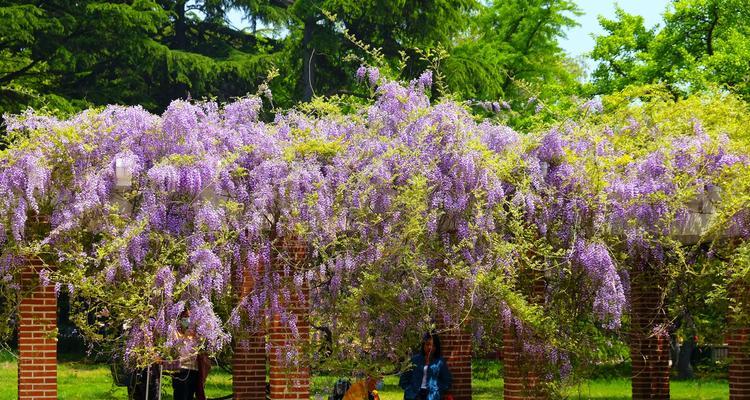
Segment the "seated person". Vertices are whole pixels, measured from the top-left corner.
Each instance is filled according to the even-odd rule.
[[[379,400],[377,388],[382,385],[382,381],[372,377],[368,377],[358,381],[351,385],[349,389],[344,396],[342,400]]]

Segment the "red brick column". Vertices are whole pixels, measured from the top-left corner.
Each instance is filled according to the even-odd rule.
[[[236,332],[234,336],[232,367],[233,374],[232,381],[234,400],[265,400],[266,392],[266,360],[265,337],[264,332],[253,332],[241,331],[245,327],[241,325],[240,332]],[[245,268],[242,278],[242,282],[238,291],[239,298],[247,296],[253,288],[252,278]]]
[[[741,328],[739,329],[733,329],[727,336],[727,342],[729,346],[729,356],[730,360],[729,373],[730,400],[750,400],[750,328]]]
[[[524,352],[524,338],[520,336],[512,322],[504,327],[503,346],[502,350],[504,383],[503,396],[504,400],[544,400],[548,397],[544,390],[539,370],[541,361]],[[539,277],[531,283],[531,300],[537,302],[543,301],[545,290],[545,282],[543,278]]]
[[[472,343],[471,334],[459,329],[453,329],[440,335],[443,357],[444,357],[453,377],[453,383],[451,392],[456,400],[470,400],[472,397],[472,388],[471,383],[472,373],[471,369],[472,347]]]
[[[523,345],[523,338],[519,338],[514,326],[510,325],[504,327],[503,348],[503,376],[504,380],[503,399],[508,400],[542,400],[547,398],[540,388],[540,376],[534,369],[535,363],[528,357],[524,354]]]
[[[726,337],[728,346],[729,366],[729,374],[730,400],[750,400],[750,328],[743,324],[739,318],[735,315],[729,314],[730,327]],[[750,289],[746,284],[740,283],[735,283],[730,288],[731,298],[735,306],[745,310],[750,303]]]
[[[43,266],[42,261],[38,258],[30,258],[28,267],[22,272],[22,289],[23,297],[20,302],[19,318],[20,322],[19,330],[18,396],[19,400],[28,400],[57,399],[57,301],[53,285],[43,286],[39,283],[38,275]]]
[[[655,328],[663,327],[667,321],[662,302],[662,293],[658,284],[660,280],[657,274],[652,271],[637,271],[632,274],[631,291],[631,317],[630,348],[632,367],[632,396],[633,400],[650,399],[669,399],[669,370],[670,349],[668,334],[655,331]]]
[[[302,292],[304,299],[300,299],[296,294],[292,294],[290,304],[285,304],[285,308],[297,317],[296,325],[300,336],[295,339],[287,323],[283,324],[279,315],[275,315],[270,324],[270,342],[271,354],[269,354],[270,373],[271,399],[303,399],[308,400],[310,396],[310,370],[302,359],[299,365],[287,365],[284,349],[290,344],[299,351],[309,343],[309,337],[310,331],[308,302],[309,290],[306,286]],[[291,263],[299,267],[304,261],[306,256],[306,244],[300,240],[287,238],[280,241],[282,252],[281,256],[273,261],[273,266],[277,271],[283,268],[283,263]]]
[[[234,353],[232,364],[233,371],[232,384],[234,399],[239,400],[264,400],[266,395],[266,357],[264,336],[255,334],[248,337],[236,339],[233,347]]]

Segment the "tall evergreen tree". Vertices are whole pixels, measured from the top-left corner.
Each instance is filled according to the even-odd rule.
[[[353,52],[362,56],[362,52],[357,53],[357,45],[343,36],[344,30],[350,36],[374,48],[379,48],[385,60],[395,66],[401,58],[401,53],[414,55],[414,49],[434,48],[439,44],[448,46],[459,32],[466,29],[470,18],[480,5],[476,0],[437,0],[433,1],[417,0],[367,0],[357,1],[335,0],[296,0],[291,10],[297,19],[293,31],[296,57],[293,65],[299,73],[298,89],[304,99],[309,99],[314,94],[332,94],[347,90],[353,83],[353,72],[358,67],[356,59],[347,61],[346,55]],[[338,23],[326,18],[324,11],[336,15]]]
[[[0,18],[10,23],[0,26],[0,112],[19,112],[29,106],[70,111],[94,104],[139,104],[158,112],[174,98],[214,96],[222,100],[256,90],[271,66],[279,67],[281,74],[272,84],[275,103],[285,106],[320,95],[358,92],[353,74],[360,64],[377,62],[361,48],[364,44],[380,49],[381,59],[404,78],[411,79],[432,66],[420,51],[429,52],[442,47],[448,56],[440,66],[448,90],[464,98],[488,100],[521,98],[519,83],[530,83],[547,99],[563,87],[575,85],[575,70],[557,43],[565,29],[575,24],[576,6],[569,0],[513,0],[509,2],[466,0],[360,0],[127,0],[119,1],[85,0],[73,3],[63,0],[37,2],[30,0],[0,1]],[[237,10],[244,15],[245,29],[232,26],[228,12]]]
[[[54,0],[42,2],[21,0],[0,2],[0,19],[8,22],[0,25],[0,112],[18,112],[29,106],[40,107],[47,105],[51,108],[70,111],[87,105],[112,103],[141,104],[152,110],[162,110],[173,98],[213,96],[221,98],[242,95],[253,89],[262,79],[281,46],[273,40],[230,28],[225,22],[224,7],[208,2],[187,4],[184,0],[171,1],[135,0],[116,2],[93,0],[76,1]]]

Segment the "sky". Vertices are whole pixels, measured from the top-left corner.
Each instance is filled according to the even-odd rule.
[[[576,18],[580,25],[566,32],[567,38],[561,40],[561,47],[570,55],[574,57],[581,56],[593,50],[594,42],[592,35],[603,33],[598,23],[597,15],[602,15],[608,18],[614,18],[616,4],[629,13],[643,16],[645,27],[650,28],[661,22],[663,14],[669,1],[665,0],[621,0],[617,1],[605,0],[575,0],[584,14]]]

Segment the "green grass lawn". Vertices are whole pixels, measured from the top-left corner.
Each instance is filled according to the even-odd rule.
[[[727,381],[717,380],[695,380],[691,381],[674,381],[670,382],[670,398],[673,400],[724,400],[729,398],[729,389]],[[587,381],[582,385],[568,388],[566,394],[572,399],[596,399],[619,400],[630,399],[630,380],[626,378],[617,378],[606,380],[602,379]]]
[[[113,386],[108,366],[104,364],[94,364],[83,361],[63,361],[58,364],[58,384],[59,398],[64,400],[87,399],[127,399],[127,394],[125,388]],[[630,398],[630,381],[626,378],[588,380],[578,386],[569,388],[565,393],[571,399],[600,399],[621,400]],[[726,381],[718,380],[698,380],[694,381],[676,381],[671,383],[671,399],[676,400],[723,400],[728,398],[728,385]],[[474,400],[493,400],[502,398],[503,383],[498,367],[482,363],[473,380]],[[16,399],[16,387],[17,371],[16,360],[6,352],[0,352],[0,399]],[[231,393],[231,375],[215,367],[209,376],[206,388],[208,397],[219,397]],[[397,387],[398,377],[388,376],[385,380],[385,386],[381,394],[381,400],[403,400],[402,391]],[[331,388],[336,379],[332,377],[316,376],[312,383],[312,393],[324,393]],[[171,400],[171,381],[166,376],[162,384],[163,392],[162,399]]]

